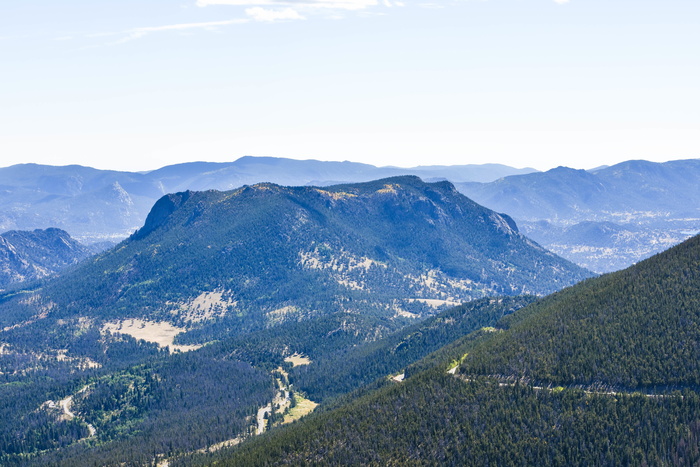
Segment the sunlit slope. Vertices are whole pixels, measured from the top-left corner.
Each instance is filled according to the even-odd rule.
[[[418,371],[402,382],[380,388],[293,427],[272,433],[265,439],[256,440],[227,455],[195,461],[208,462],[218,459],[221,465],[320,464],[325,465],[354,464],[545,465],[693,465],[700,460],[700,397],[697,392],[700,312],[699,294],[700,238],[695,238],[624,271],[592,279],[543,299],[504,318],[495,327],[463,337],[414,366]]]
[[[386,317],[411,318],[467,300],[493,294],[546,294],[587,277],[590,273],[550,253],[521,235],[511,219],[482,207],[460,194],[448,182],[426,183],[415,177],[399,177],[367,183],[320,188],[261,184],[227,192],[185,192],[164,196],[153,208],[142,228],[126,241],[43,288],[31,301],[23,300],[32,312],[49,310],[53,316],[92,315],[107,319],[134,317],[169,321],[189,327],[228,320],[237,331],[250,325],[266,325],[342,311],[373,314]]]
[[[602,384],[631,388],[659,385],[697,386],[700,382],[700,237],[695,237],[680,245],[623,271],[592,279],[549,297],[529,307],[523,313],[504,319],[502,326],[506,331],[496,336],[486,345],[469,355],[461,371],[468,373],[491,374],[528,378],[537,381],[561,384]]]

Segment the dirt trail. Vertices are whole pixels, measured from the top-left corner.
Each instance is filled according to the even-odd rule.
[[[621,390],[601,389],[594,386],[575,385],[539,386],[534,385],[524,380],[518,380],[510,378],[504,378],[500,376],[491,375],[486,377],[498,382],[499,387],[513,387],[517,385],[522,385],[527,386],[536,391],[558,392],[568,389],[576,389],[581,390],[586,394],[591,395],[612,396],[638,394],[650,398],[664,398],[679,397],[673,394],[644,392],[637,390]],[[468,376],[456,373],[458,366],[448,370],[448,373],[466,382],[470,382],[474,380]]]
[[[72,407],[73,399],[75,395],[71,395],[59,401],[58,404],[62,409],[64,418],[69,421],[77,417],[73,411],[72,413]],[[89,436],[83,439],[91,438],[95,436],[97,431],[92,424],[86,423],[89,431]],[[81,394],[89,389],[89,385],[87,385],[75,394]]]
[[[282,387],[277,397],[276,396],[272,403],[259,409],[257,413],[257,427],[256,434],[259,435],[265,432],[267,419],[265,417],[266,414],[270,416],[272,412],[272,405],[279,406],[278,412],[284,412],[291,403],[291,398],[287,387]],[[280,386],[282,381],[278,380]]]
[[[292,401],[292,394],[289,387],[283,382],[288,380],[288,375],[281,367],[272,372],[277,372],[276,380],[277,388],[277,393],[273,401],[265,406],[258,409],[255,419],[255,433],[251,436],[261,435],[266,431],[268,418],[272,413],[273,406],[276,407],[275,412],[279,414],[285,414],[285,419],[280,423],[287,423],[298,419],[302,416],[312,412],[318,404],[307,399],[297,397],[296,401],[302,405],[291,409]],[[208,453],[239,444],[249,436],[244,433],[235,438],[223,441],[197,450],[198,453]],[[168,467],[170,459],[166,458],[164,454],[158,454],[155,460],[158,467]],[[290,416],[289,413],[296,409],[300,409],[296,415]],[[301,360],[309,360],[307,357],[299,356]],[[297,364],[306,364],[305,361]],[[291,417],[288,421],[287,417]]]
[[[271,404],[268,405],[259,409],[257,413],[257,427],[256,434],[259,435],[265,432],[265,424],[266,420],[265,415],[271,413]]]

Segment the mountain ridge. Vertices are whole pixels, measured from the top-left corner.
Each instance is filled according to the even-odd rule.
[[[339,162],[244,156],[232,162],[197,162],[178,164],[140,173],[105,171],[78,166],[62,167],[19,165],[0,169],[0,230],[60,227],[85,244],[105,240],[120,241],[140,228],[154,203],[167,193],[213,189],[228,190],[263,182],[270,182],[286,186],[321,186],[360,182],[406,174],[417,175],[428,181],[449,180],[463,193],[475,201],[516,220],[522,232],[547,248],[581,266],[600,273],[621,269],[679,242],[700,231],[700,214],[695,207],[700,201],[696,180],[700,177],[700,167],[695,159],[672,161],[662,163],[634,160],[586,171],[560,167],[544,172],[493,165],[418,166],[413,168],[379,167],[346,161]],[[593,237],[595,230],[577,223],[616,223],[616,233]],[[587,228],[591,241],[583,240],[579,234]]]
[[[494,293],[515,295],[524,293],[545,294],[588,277],[590,273],[552,254],[520,234],[512,220],[484,208],[460,194],[449,182],[426,183],[414,176],[403,176],[365,183],[322,187],[285,187],[268,183],[249,186],[227,192],[187,192],[165,195],[154,206],[143,228],[118,246],[81,265],[60,280],[46,285],[38,295],[64,313],[83,313],[91,308],[113,318],[141,318],[145,316],[187,326],[198,325],[190,310],[197,297],[215,295],[221,305],[221,330],[246,325],[260,326],[278,319],[299,319],[333,311],[370,312],[399,319],[431,312],[426,300],[449,303],[465,301]]]
[[[228,190],[263,182],[272,182],[283,185],[326,185],[338,183],[361,182],[403,174],[417,174],[429,178],[457,176],[459,180],[488,180],[514,173],[528,172],[535,169],[517,169],[500,165],[471,165],[451,167],[431,167],[408,169],[393,167],[380,167],[348,161],[339,162],[244,156],[232,162],[195,162],[171,165],[144,172],[129,172],[97,169],[76,165],[59,167],[34,164],[20,164],[0,169],[0,225],[0,230],[60,227],[83,242],[120,239],[125,238],[141,225],[153,204],[164,194],[189,190],[200,191],[209,189]]]
[[[43,279],[56,274],[61,270],[82,260],[98,252],[98,248],[84,246],[70,237],[68,233],[60,229],[50,228],[44,230],[38,229],[30,232],[26,231],[8,231],[0,234],[0,288],[24,281]]]
[[[577,170],[561,167],[544,172],[510,176],[488,183],[457,183],[458,189],[479,203],[497,211],[507,213],[517,221],[525,233],[549,249],[566,258],[597,272],[608,272],[621,269],[681,242],[700,230],[700,189],[697,181],[700,176],[700,160],[690,159],[657,163],[640,160],[633,160],[590,171]],[[597,223],[604,231],[613,223],[618,231],[615,235],[592,236],[588,239],[582,239],[579,234],[584,229],[590,229],[591,223]]]

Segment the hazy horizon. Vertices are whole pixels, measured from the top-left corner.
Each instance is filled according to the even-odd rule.
[[[493,163],[544,170],[561,165],[587,169],[633,159],[657,161],[700,158],[700,5],[690,0],[653,1],[551,0],[428,1],[384,0],[210,0],[94,2],[6,2],[0,6],[0,51],[4,66],[0,99],[0,166],[29,162],[56,165],[76,164],[118,170],[143,171],[190,160],[230,161],[245,155],[340,161],[349,160],[381,166],[454,165]]]
[[[471,164],[472,163],[438,164],[440,163],[430,164],[426,163],[411,166],[391,164],[392,165],[377,165],[366,162],[362,162],[350,160],[335,161],[312,158],[290,158],[271,156],[243,156],[225,160],[200,160],[180,161],[146,169],[134,169],[112,168],[107,165],[102,166],[86,164],[64,163],[66,164],[51,164],[35,162],[20,162],[13,164],[0,166],[0,169],[7,168],[15,165],[28,164],[33,164],[49,166],[61,167],[78,166],[87,167],[102,170],[141,173],[145,173],[157,170],[167,166],[194,163],[222,163],[220,164],[232,163],[244,157],[267,158],[287,159],[301,161],[338,162],[360,163],[365,164],[372,165],[378,168],[394,168],[407,169],[423,167],[440,166],[488,165],[501,165],[511,167],[517,169],[532,169],[540,172],[544,172],[562,166],[579,170],[592,170],[615,165],[632,159],[625,160],[607,164],[598,165],[591,167],[574,167],[561,164],[554,166],[541,169],[529,166],[511,166],[497,162],[490,162]],[[647,161],[659,163],[670,162],[684,159],[668,159],[670,160]],[[648,160],[646,159],[636,159],[639,160]]]

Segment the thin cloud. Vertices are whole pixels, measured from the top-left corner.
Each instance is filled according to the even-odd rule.
[[[378,5],[378,0],[277,0],[197,0],[196,5],[200,7],[205,7],[215,5],[248,6],[293,6],[298,8],[311,9],[329,9],[352,10],[359,10]]]
[[[300,15],[297,11],[291,8],[277,9],[279,10],[267,9],[260,7],[253,7],[245,10],[245,13],[255,21],[268,22],[272,22],[294,20],[301,20],[306,19]]]
[[[153,32],[168,31],[176,30],[199,29],[214,29],[218,27],[244,23],[248,21],[247,19],[230,19],[232,20],[216,21],[210,22],[188,23],[151,27],[136,28],[130,31],[138,33],[143,33],[145,34]]]
[[[143,37],[149,34],[166,31],[182,31],[196,29],[204,29],[213,30],[219,27],[237,24],[243,24],[249,22],[249,19],[243,18],[239,19],[235,19],[219,21],[191,23],[185,23],[170,25],[135,28],[118,34],[125,34],[125,37],[124,37],[113,44],[119,44]]]
[[[558,4],[565,4],[570,2],[570,0],[553,0]]]

